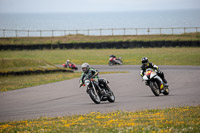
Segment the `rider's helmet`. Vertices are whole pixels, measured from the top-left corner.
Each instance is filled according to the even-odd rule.
[[[148,58],[147,57],[143,57],[141,60],[142,64],[147,64],[148,62]]]
[[[113,55],[110,55],[110,57],[115,58],[117,56]]]
[[[86,73],[87,73],[90,67],[88,63],[83,63],[81,66],[83,72]]]
[[[70,60],[65,61],[68,62],[70,62]]]

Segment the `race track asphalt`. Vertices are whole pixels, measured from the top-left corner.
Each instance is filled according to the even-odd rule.
[[[145,85],[140,76],[139,66],[126,65],[118,66],[109,66],[97,65],[92,67],[97,68],[100,72],[107,71],[127,71],[128,73],[107,74],[101,75],[101,72],[99,77],[108,79],[110,88],[112,89],[116,97],[116,101],[114,103],[104,102],[98,105],[93,103],[89,96],[86,92],[86,87],[79,88],[79,78],[43,85],[27,88],[11,91],[0,93],[0,122],[7,121],[30,119],[37,118],[45,116],[53,117],[58,116],[62,116],[76,114],[83,114],[91,112],[108,112],[117,110],[136,111],[147,109],[162,108],[170,107],[187,106],[193,106],[200,105],[200,66],[160,66],[160,69],[164,72],[169,85],[170,90],[170,94],[167,96],[161,95],[158,97],[154,96],[149,87]]]

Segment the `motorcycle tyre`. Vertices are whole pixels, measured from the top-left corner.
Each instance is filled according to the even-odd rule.
[[[113,92],[111,92],[111,93],[108,97],[108,101],[111,103],[115,102],[115,97]],[[113,99],[112,97],[113,95]]]
[[[150,86],[151,90],[155,96],[159,96],[160,94],[160,90],[157,90],[156,86],[155,88],[155,84],[158,84],[155,82],[150,82]],[[156,87],[156,91],[155,89]]]
[[[124,64],[122,63],[124,62],[120,60],[121,64],[120,65]]]
[[[89,92],[88,93],[93,102],[97,104],[100,104],[101,101],[99,96],[97,94],[97,96],[99,100],[97,100],[94,96],[93,90],[91,89],[87,91]]]
[[[114,64],[113,63],[109,61],[108,64],[109,66],[113,66]]]
[[[165,95],[169,95],[169,88],[168,87],[164,89],[166,90],[162,93]]]

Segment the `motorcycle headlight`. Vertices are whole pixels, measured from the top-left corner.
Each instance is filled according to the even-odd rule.
[[[89,80],[85,80],[85,85],[87,85],[87,87],[90,83],[90,81]]]

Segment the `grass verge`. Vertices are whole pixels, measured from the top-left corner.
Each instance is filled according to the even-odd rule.
[[[15,75],[16,74],[30,74],[38,72],[36,73],[41,73],[57,71],[63,71],[61,70],[70,71],[68,70],[67,69],[58,67],[47,62],[42,60],[28,59],[23,59],[17,58],[19,59],[12,58],[14,59],[8,58],[1,58],[0,61],[0,74],[3,75],[7,75],[11,74],[11,73]]]
[[[109,55],[114,54],[119,57],[119,56],[123,57],[123,61],[125,65],[140,65],[141,63],[141,58],[145,56],[147,56],[151,62],[152,62],[158,65],[200,65],[200,49],[199,47],[195,47],[187,48],[178,47],[176,48],[147,48],[125,49],[92,49],[84,50],[80,49],[76,50],[46,50],[24,51],[0,51],[0,58],[14,58],[27,59],[40,60],[44,60],[51,63],[55,65],[65,63],[67,59],[69,59],[76,64],[81,64],[85,62],[87,62],[90,64],[96,65],[101,64],[107,65],[108,63]]]
[[[196,41],[200,40],[200,34],[199,32],[197,33],[189,33],[178,35],[130,35],[122,36],[124,35],[108,36],[94,36],[76,35],[72,35],[57,37],[21,37],[5,38],[1,38],[0,45],[19,45],[23,44],[30,45],[36,44],[34,45],[43,44],[51,44],[70,43],[85,43],[108,42],[112,42],[135,41]]]
[[[45,132],[70,132],[68,133],[77,132],[90,132],[97,133],[110,132],[114,133],[125,132],[149,132],[153,133],[157,132],[162,133],[187,132],[194,133],[200,131],[200,105],[195,107],[184,107],[161,109],[156,109],[140,111],[136,112],[118,111],[107,113],[92,112],[88,114],[82,115],[75,115],[62,117],[50,118],[43,118],[32,120],[17,121],[11,122],[0,123],[0,132],[7,132],[11,133],[18,132],[33,132],[31,133],[38,132],[36,133]]]
[[[58,73],[40,74],[33,75],[15,76],[0,76],[0,92],[8,91],[11,90],[15,90],[17,89],[30,87],[45,84],[55,82],[77,78],[81,76],[81,72],[75,72],[73,73]],[[123,72],[102,72],[99,74],[103,74],[120,73],[125,73]]]

